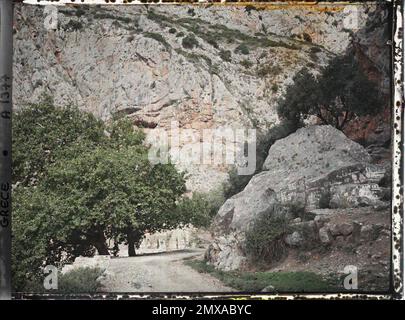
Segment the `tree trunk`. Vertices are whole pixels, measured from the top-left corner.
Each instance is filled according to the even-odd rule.
[[[105,237],[103,233],[99,234],[93,239],[93,244],[96,249],[97,249],[99,255],[110,255]]]
[[[134,232],[130,231],[127,233],[128,249],[128,256],[131,257],[136,256],[136,249],[135,251],[136,240],[134,234]]]
[[[128,251],[128,256],[131,257],[136,256],[136,252],[135,247],[138,245],[141,238],[141,235],[136,231],[131,230],[127,232]]]

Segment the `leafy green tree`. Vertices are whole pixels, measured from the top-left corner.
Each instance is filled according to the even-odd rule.
[[[322,124],[329,124],[341,130],[352,120],[360,116],[376,114],[382,108],[382,102],[376,85],[370,80],[369,80],[352,53],[334,58],[331,63],[322,69],[320,75],[316,77],[305,68],[298,72],[294,79],[293,83],[287,88],[285,97],[280,103],[278,107],[278,114],[282,118],[294,121],[298,123],[310,116],[315,116],[320,120]]]
[[[13,121],[13,182],[24,185],[35,185],[43,176],[48,165],[52,164],[60,151],[75,142],[81,142],[96,145],[100,143],[104,138],[103,132],[104,128],[103,122],[95,118],[92,114],[80,112],[77,108],[68,107],[62,108],[56,108],[53,103],[51,97],[44,97],[43,101],[39,104],[31,104],[15,114]]]
[[[190,197],[183,197],[178,203],[175,209],[175,215],[182,217],[181,220],[186,221],[196,227],[208,227],[221,206],[225,201],[223,190],[218,189],[213,192],[209,193],[200,193],[196,192]]]
[[[135,255],[135,249],[139,244],[145,232],[152,232],[175,228],[181,224],[189,224],[193,216],[175,208],[185,190],[184,174],[178,172],[172,164],[152,165],[148,160],[147,154],[148,150],[143,144],[144,134],[140,131],[134,130],[131,121],[121,120],[106,124],[74,108],[59,109],[52,106],[51,101],[41,104],[29,106],[16,114],[14,120],[14,147],[15,159],[13,177],[15,182],[14,195],[13,250],[13,266],[17,288],[23,288],[27,283],[26,279],[36,279],[40,274],[40,268],[47,264],[61,265],[80,255],[92,256],[95,247],[100,255],[109,254],[107,239],[112,239],[117,243],[128,242],[129,255]],[[24,126],[34,126],[35,130],[30,131]]]

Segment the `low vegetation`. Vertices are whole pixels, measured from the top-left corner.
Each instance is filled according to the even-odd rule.
[[[221,280],[224,284],[241,292],[260,292],[266,288],[272,287],[272,289],[268,289],[269,292],[295,292],[299,293],[304,292],[330,292],[337,291],[339,281],[334,278],[327,278],[312,272],[254,272],[232,271],[221,271],[208,264],[204,261],[196,260],[187,260],[185,263],[196,270],[201,273],[207,273]]]
[[[102,288],[102,286],[98,279],[103,273],[103,270],[99,268],[82,267],[80,268],[74,269],[64,274],[59,274],[58,279],[58,286],[57,293],[66,294],[95,293],[99,292]]]
[[[280,260],[288,252],[285,244],[284,239],[289,230],[288,225],[288,220],[284,211],[288,211],[288,208],[283,208],[279,206],[275,206],[269,210],[256,219],[254,224],[246,233],[245,247],[246,255],[253,264],[258,265],[269,265]]]

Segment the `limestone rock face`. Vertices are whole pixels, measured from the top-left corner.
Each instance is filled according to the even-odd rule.
[[[387,19],[383,17],[386,11],[372,5],[347,6],[274,8],[267,10],[247,10],[242,6],[213,6],[207,7],[185,6],[122,6],[58,7],[57,26],[45,28],[45,18],[49,13],[40,6],[16,5],[15,24],[14,85],[13,98],[17,110],[26,104],[40,101],[43,94],[52,95],[57,106],[74,105],[106,120],[117,113],[131,118],[135,126],[144,128],[150,144],[156,143],[150,138],[157,129],[170,130],[172,121],[176,121],[181,129],[189,129],[191,133],[200,134],[202,130],[226,126],[232,128],[268,128],[277,123],[276,104],[297,71],[305,66],[315,73],[336,54],[342,54],[349,45],[353,36],[359,44],[359,51],[373,67],[374,73],[385,79],[386,56],[381,48],[388,49],[381,34]],[[188,187],[191,191],[210,191],[227,179],[228,165],[183,163],[176,163],[180,169],[187,169],[189,174]],[[180,146],[189,145],[198,149],[201,135],[191,141],[180,140]],[[367,27],[368,20],[379,21],[377,26],[372,25],[360,35],[367,40],[358,41],[356,34]],[[194,37],[197,43],[191,47],[183,44],[187,36]],[[237,49],[240,45],[248,43],[248,51]],[[367,49],[369,44],[378,49]],[[354,16],[356,24],[349,23]]]
[[[214,222],[214,229],[217,234],[215,245],[208,249],[208,256],[210,261],[219,268],[227,270],[241,268],[246,261],[243,251],[244,234],[260,214],[267,212],[276,204],[294,204],[304,208],[307,212],[321,208],[352,208],[366,206],[378,206],[383,204],[381,197],[381,189],[378,184],[384,176],[385,170],[383,166],[371,164],[371,158],[362,146],[350,140],[341,132],[330,126],[310,126],[298,130],[286,138],[278,140],[270,149],[264,167],[265,171],[254,176],[244,190],[226,201],[219,211]],[[293,224],[294,232],[286,238],[287,245],[296,246],[304,241],[302,234],[316,234],[311,242],[320,236],[322,242],[328,242],[327,234],[324,228],[319,236],[317,225],[323,220],[319,218],[315,221],[303,222]],[[336,232],[347,236],[351,231],[350,226],[342,225]],[[297,218],[287,216],[288,219]]]

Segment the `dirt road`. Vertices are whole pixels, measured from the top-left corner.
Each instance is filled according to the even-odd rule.
[[[115,258],[110,260],[107,268],[107,277],[103,282],[106,292],[230,292],[235,290],[225,286],[217,279],[207,274],[203,274],[196,271],[183,263],[182,259],[193,257],[201,257],[203,254],[203,250],[186,250],[171,252],[142,255],[134,257],[127,257]]]

